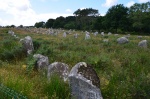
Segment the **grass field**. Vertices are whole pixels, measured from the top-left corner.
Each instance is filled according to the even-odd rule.
[[[137,46],[139,41],[142,41],[136,37],[138,35],[131,35],[129,38],[129,43],[125,44],[117,44],[116,39],[125,35],[113,36],[115,35],[101,37],[99,33],[97,36],[91,35],[91,39],[87,40],[84,39],[85,34],[80,31],[76,31],[79,35],[77,39],[73,38],[73,34],[70,34],[65,38],[62,37],[62,33],[58,34],[58,36],[54,36],[43,34],[38,34],[25,31],[21,30],[12,29],[15,33],[17,35],[21,38],[23,38],[28,35],[32,37],[35,50],[33,54],[37,53],[48,56],[50,63],[56,62],[63,62],[69,65],[70,69],[79,62],[83,61],[91,64],[96,71],[99,77],[100,81],[100,88],[104,99],[150,99],[150,43],[149,45],[150,37],[145,35],[142,39],[148,40],[148,49],[141,48]],[[39,73],[29,68],[30,65],[32,67],[33,60],[32,57],[25,55],[22,49],[22,45],[19,43],[19,39],[16,39],[8,34],[7,31],[11,29],[5,29],[1,28],[0,31],[0,82],[9,88],[13,89],[13,90],[26,96],[30,99],[69,99],[70,96],[69,85],[65,83],[58,79],[49,81],[48,83],[46,75],[42,75]],[[103,39],[109,39],[109,42],[103,42]],[[29,69],[27,72],[27,67]]]

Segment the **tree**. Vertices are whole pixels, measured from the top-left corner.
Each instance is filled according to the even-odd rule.
[[[77,10],[73,13],[76,17],[76,21],[77,27],[76,25],[77,29],[82,29],[86,30],[89,29],[87,30],[91,29],[91,27],[93,23],[97,16],[99,16],[98,10],[90,8],[85,8],[87,9],[81,9],[83,10],[79,9]]]
[[[56,28],[64,28],[65,22],[65,18],[62,16],[58,17],[57,17],[53,25],[55,29]]]
[[[144,3],[138,4],[140,3],[135,3],[134,5],[129,8],[129,16],[132,21],[132,27],[133,27],[135,31],[141,31],[142,33],[142,31],[146,32],[150,32],[150,24],[149,26],[150,20],[150,2],[146,2],[148,3]]]
[[[34,26],[38,28],[41,27],[43,27],[41,28],[45,27],[45,22],[41,21],[42,22],[36,22]]]
[[[54,26],[53,25],[55,21],[55,19],[50,19],[46,22],[45,26],[46,28],[50,28]]]
[[[107,17],[105,19],[105,23],[107,27],[107,28],[112,29],[110,28],[115,29],[116,33],[118,28],[122,30],[126,30],[128,27],[126,26],[129,26],[129,20],[127,16],[128,16],[128,8],[123,6],[123,4],[120,4],[113,6],[110,8],[108,10],[105,17]]]

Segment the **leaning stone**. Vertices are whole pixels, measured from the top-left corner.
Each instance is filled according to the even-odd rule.
[[[101,93],[100,88],[99,90],[100,85],[100,81],[99,78],[96,73],[94,69],[90,66],[84,62],[80,62],[74,66],[71,71],[69,75],[69,82],[71,89],[71,98],[74,99],[103,99]]]
[[[47,76],[49,80],[52,75],[56,75],[63,79],[65,81],[69,80],[68,79],[69,71],[69,66],[67,64],[59,62],[55,62],[53,63],[48,66],[48,75]]]
[[[119,44],[128,43],[130,41],[125,37],[121,37],[117,39],[117,41]]]
[[[138,45],[140,47],[147,48],[147,40],[143,40],[139,42]]]
[[[27,54],[31,54],[32,53],[34,49],[32,39],[30,36],[26,36],[25,38],[20,40],[21,44],[22,42],[23,47],[27,53]]]
[[[49,64],[49,60],[47,56],[44,56],[40,54],[34,54],[33,56],[37,61],[37,63],[35,64],[37,64],[35,68],[38,70],[47,69]]]

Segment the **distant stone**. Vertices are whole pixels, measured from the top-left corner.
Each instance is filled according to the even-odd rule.
[[[23,45],[24,50],[28,53],[26,54],[31,54],[32,53],[34,49],[32,39],[30,36],[26,36],[25,38],[20,40],[20,41]]]
[[[108,35],[111,35],[113,33],[109,32]]]
[[[8,33],[9,34],[12,36],[16,35],[15,34],[12,30],[9,30]]]
[[[88,32],[86,32],[85,36],[85,40],[90,39],[90,33]]]
[[[78,36],[77,32],[75,35],[74,33],[74,38],[77,38]]]
[[[104,36],[105,36],[104,32],[101,32],[101,35]]]
[[[143,40],[139,42],[138,45],[138,46],[143,48],[147,48],[147,40]]]
[[[130,41],[125,37],[121,37],[117,39],[117,41],[119,44],[128,43]]]
[[[142,39],[142,36],[137,36],[138,39]]]
[[[49,60],[48,57],[40,54],[34,54],[33,56],[37,61],[37,63],[35,64],[37,64],[35,68],[38,70],[47,69],[49,64]]]
[[[94,36],[97,36],[98,32],[96,32],[95,31]]]
[[[123,37],[129,38],[130,36],[130,34],[128,34]]]
[[[56,75],[63,79],[65,81],[69,80],[68,79],[69,71],[69,66],[67,64],[59,62],[55,62],[51,64],[48,66],[48,76],[47,74],[49,80],[52,75]]]
[[[65,31],[63,34],[64,39],[67,35],[67,33]]]
[[[80,62],[78,63],[74,66],[70,72],[69,77],[69,82],[71,89],[71,98],[74,99],[103,99],[101,93],[100,88],[99,90],[100,85],[100,81],[99,78],[96,73],[94,69],[90,66],[84,62]]]
[[[114,36],[118,36],[118,34],[114,34]]]

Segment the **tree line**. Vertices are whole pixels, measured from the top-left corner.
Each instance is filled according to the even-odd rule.
[[[118,4],[109,8],[106,14],[107,15],[102,16],[100,15],[98,10],[92,8],[80,9],[76,10],[73,14],[74,16],[63,17],[63,16],[58,17],[55,19],[48,19],[47,22],[36,22],[34,26],[38,28],[40,27],[47,28],[60,28],[69,29],[86,30],[105,31],[110,31],[118,33],[132,32],[136,33],[138,33],[136,32],[144,34],[145,33],[150,33],[150,2],[145,2],[147,3],[136,3],[130,7],[129,8],[124,6],[123,4]]]

